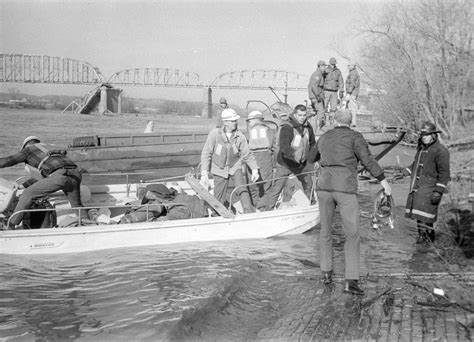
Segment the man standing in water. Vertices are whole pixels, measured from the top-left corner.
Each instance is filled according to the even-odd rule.
[[[359,161],[368,170],[370,174],[379,180],[387,195],[391,195],[391,189],[385,177],[382,169],[370,153],[367,143],[361,133],[350,129],[352,114],[347,110],[339,110],[335,114],[336,127],[323,134],[316,143],[316,159],[320,164],[320,173],[316,187],[318,196],[321,220],[320,242],[321,266],[324,284],[332,284],[333,268],[332,232],[333,226],[333,216],[337,205],[341,215],[343,228],[346,240],[344,245],[345,259],[345,277],[344,292],[360,295],[365,294],[358,284],[359,274],[360,240],[359,204],[357,197],[358,182],[357,177]]]
[[[241,185],[245,184],[242,169],[242,162],[246,162],[249,167],[252,171],[251,176],[251,181],[256,182],[259,178],[259,169],[255,157],[249,148],[245,135],[239,130],[237,120],[241,117],[231,108],[227,108],[222,111],[221,117],[224,126],[212,129],[208,136],[201,155],[201,183],[207,190],[209,186],[209,172],[213,173],[214,183],[214,197],[221,203],[225,204],[229,180],[232,179],[236,189],[235,193],[240,199],[245,214],[254,211],[251,204],[248,188]]]
[[[417,150],[414,161],[411,166],[403,171],[404,175],[411,175],[410,187],[405,210],[405,216],[417,220],[418,232],[418,237],[416,243],[431,242],[435,242],[435,232],[433,227],[437,217],[438,208],[450,177],[450,158],[449,151],[438,140],[438,131],[433,123],[429,122],[424,122],[421,127]]]

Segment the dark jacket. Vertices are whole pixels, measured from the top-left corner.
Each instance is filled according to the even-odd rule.
[[[306,165],[306,161],[314,159],[315,153],[315,139],[314,132],[311,125],[307,121],[303,124],[299,124],[291,114],[287,124],[282,124],[280,128],[278,140],[279,144],[279,150],[277,156],[277,163],[293,171],[301,171]],[[296,161],[293,156],[294,155],[294,151],[291,145],[294,137],[294,128],[301,134],[304,134],[305,129],[307,129],[309,136],[309,150],[308,155],[305,161],[301,163]]]
[[[323,73],[324,79],[323,89],[327,91],[343,91],[344,89],[344,83],[341,71],[337,68],[338,67],[333,68],[329,66],[325,69]]]
[[[429,223],[435,222],[437,217],[438,204],[431,204],[431,197],[434,192],[444,193],[450,178],[450,156],[448,150],[436,140],[429,145],[425,145],[419,142],[417,151],[414,161],[408,170],[411,175],[411,179],[409,193],[407,201],[405,216]]]
[[[319,67],[311,76],[308,85],[308,98],[311,99],[318,99],[319,96],[322,96],[323,90],[324,79],[323,76],[323,70]]]
[[[355,96],[357,98],[359,94],[360,82],[360,77],[358,72],[356,69],[352,69],[349,73],[346,80],[346,90],[347,94]]]
[[[38,144],[28,145],[16,154],[4,158],[0,158],[0,168],[2,168],[16,165],[23,162],[39,170],[44,177],[63,167],[77,168],[76,164],[66,157],[66,150],[60,150],[51,145],[41,144],[43,143],[36,143]]]
[[[385,178],[383,170],[371,154],[368,148],[368,145],[361,133],[353,130],[345,126],[341,126],[330,130],[323,134],[316,143],[316,161],[319,161],[321,168],[317,183],[317,189],[325,191],[335,191],[349,193],[356,193],[358,186],[357,175],[359,161],[368,170],[371,175],[375,177],[380,181]]]

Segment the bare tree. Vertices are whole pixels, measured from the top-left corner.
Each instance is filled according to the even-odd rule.
[[[386,114],[396,118],[403,123],[415,128],[423,120],[428,120],[437,124],[445,135],[451,136],[456,125],[464,125],[466,118],[463,111],[466,105],[469,77],[472,72],[473,59],[474,3],[470,0],[422,0],[413,2],[398,1],[386,5],[383,12],[375,18],[365,18],[360,33],[365,37],[365,42],[362,57],[365,70],[370,76],[371,86],[379,95],[379,109]]]

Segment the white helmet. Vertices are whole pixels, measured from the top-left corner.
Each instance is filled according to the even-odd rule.
[[[23,142],[20,150],[23,150],[25,148],[26,144],[30,142],[30,141],[37,140],[39,143],[40,141],[40,139],[36,136],[27,136],[29,137],[25,138]]]
[[[263,114],[259,111],[255,110],[255,111],[250,112],[248,116],[247,121],[253,119],[263,119]]]
[[[234,121],[239,119],[240,117],[235,111],[235,110],[231,108],[227,108],[223,110],[221,114],[222,121]]]

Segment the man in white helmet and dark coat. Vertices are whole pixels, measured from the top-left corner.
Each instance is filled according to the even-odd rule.
[[[417,150],[414,161],[411,166],[403,170],[404,175],[411,175],[411,179],[405,212],[405,216],[417,220],[418,234],[417,243],[421,243],[431,241],[435,241],[435,232],[433,227],[437,217],[438,208],[450,178],[450,158],[449,151],[438,140],[438,131],[433,123],[429,122],[424,122],[421,127]]]
[[[35,136],[29,136],[23,142],[20,151],[17,153],[0,159],[0,168],[12,166],[24,162],[26,167],[36,174],[38,181],[26,188],[21,195],[12,215],[10,220],[11,228],[19,225],[23,218],[24,213],[14,213],[31,208],[33,201],[53,193],[60,190],[64,192],[70,203],[71,207],[82,207],[80,195],[80,185],[82,178],[80,173],[76,164],[66,157],[66,150],[61,150],[54,146],[41,143],[39,138]],[[82,211],[83,217],[87,218],[85,211]]]

